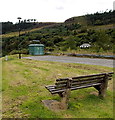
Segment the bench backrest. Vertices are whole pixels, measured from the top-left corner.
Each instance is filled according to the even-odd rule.
[[[81,87],[80,86],[88,87],[89,86],[98,85],[103,83],[105,79],[111,80],[111,79],[113,72],[109,72],[111,73],[104,73],[91,75],[83,76],[74,77],[70,78],[61,78],[56,80],[55,87],[57,89],[64,89],[71,88],[72,91],[73,89],[74,91],[75,87],[76,89]]]
[[[55,85],[52,85],[46,86],[46,90],[47,88],[52,94],[61,93],[68,89],[74,90],[84,88],[96,86],[100,85],[104,83],[107,83],[107,80],[111,80],[111,79],[113,72],[109,72],[111,73],[105,73],[90,75],[85,76],[81,76],[69,78],[63,78],[57,79]]]

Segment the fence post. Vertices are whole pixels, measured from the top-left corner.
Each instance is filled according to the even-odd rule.
[[[6,54],[5,59],[7,62],[8,60],[8,56]]]

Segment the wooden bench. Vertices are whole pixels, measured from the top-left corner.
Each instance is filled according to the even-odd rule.
[[[115,74],[112,72],[108,73],[104,73],[91,75],[84,76],[81,76],[69,78],[63,78],[57,79],[55,85],[51,85],[45,86],[48,91],[52,94],[59,94],[59,95],[61,98],[61,102],[65,110],[66,109],[68,108],[68,101],[70,93],[70,91],[84,88],[93,87],[97,89],[99,93],[99,97],[102,98],[104,98],[105,97],[108,83],[108,80],[111,80],[112,74]]]

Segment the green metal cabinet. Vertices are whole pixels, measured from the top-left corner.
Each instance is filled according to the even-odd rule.
[[[44,45],[42,44],[30,44],[29,47],[29,54],[32,55],[44,55]]]

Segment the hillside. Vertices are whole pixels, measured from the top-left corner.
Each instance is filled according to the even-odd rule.
[[[45,28],[54,26],[58,24],[59,23],[53,23],[49,24],[45,23],[39,23],[38,25],[34,26],[33,27],[33,28],[22,29],[20,32],[20,35],[27,34],[25,33],[37,31],[42,29]],[[3,37],[1,38],[5,38],[10,37],[19,36],[19,31],[17,30],[14,32],[10,32],[0,35]]]
[[[49,22],[43,22],[37,23],[39,22],[33,23],[24,23],[22,22],[20,26],[20,34],[24,34],[24,33],[36,31],[43,28],[56,25],[57,24],[59,23]],[[18,24],[14,24],[11,22],[3,22],[2,25],[2,37],[4,38],[5,37],[9,37],[18,36],[19,34],[19,22]]]
[[[91,26],[104,25],[111,24],[115,24],[115,11],[111,11],[111,9],[109,12],[105,12],[101,13],[97,12],[93,14],[88,14],[83,16],[68,18],[70,19],[65,20],[65,23],[76,23],[87,26]]]
[[[19,35],[18,32],[13,32],[5,34],[3,34],[3,55],[10,54],[18,53],[18,50],[20,42],[21,42],[21,48],[23,53],[28,53],[28,45],[32,43],[32,40],[36,39],[41,41],[39,42],[45,45],[45,49],[46,53],[48,51],[52,52],[56,51],[65,52],[67,51],[71,52],[73,51],[77,53],[79,50],[80,49],[79,46],[84,43],[90,43],[92,47],[88,49],[84,49],[87,51],[91,51],[98,54],[102,54],[102,52],[107,52],[112,53],[114,49],[115,30],[114,26],[115,24],[114,19],[115,21],[115,14],[114,16],[115,11],[108,11],[110,12],[98,13],[87,15],[77,17],[73,17],[69,19],[65,20],[65,22],[63,23],[38,23],[30,29],[26,29],[22,31],[21,30],[20,38],[17,36]]]
[[[86,27],[87,23],[87,17],[85,16],[80,16],[76,17],[73,17],[66,20],[65,21],[66,24],[74,23],[75,25],[75,23],[83,25],[85,25]]]
[[[73,17],[66,20],[65,21],[65,22],[61,24],[79,24],[85,26],[98,26],[102,25],[115,24],[115,11],[111,11],[111,9],[109,12],[99,13],[98,12],[93,14],[89,14],[82,16]],[[31,31],[29,32],[33,31],[38,30],[34,28],[42,28],[47,26],[51,26],[54,25],[54,26],[59,24],[61,23],[49,22],[29,22],[21,21],[20,25],[18,24],[20,23],[12,24],[14,23],[7,21],[9,22],[3,22],[2,25],[3,31],[2,29],[2,34],[5,34],[12,32],[16,32],[17,31],[18,33],[19,29],[18,28],[20,27],[21,31]],[[2,35],[4,36],[6,35]]]

